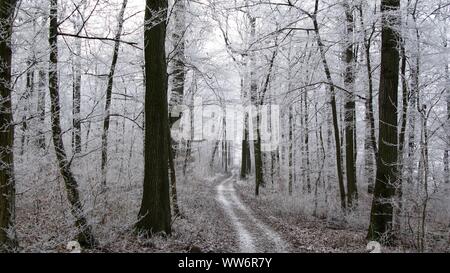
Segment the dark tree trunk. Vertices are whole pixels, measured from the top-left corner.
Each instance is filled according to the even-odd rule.
[[[340,137],[337,109],[336,101],[335,90],[334,84],[331,76],[331,72],[326,58],[325,47],[320,36],[319,25],[317,21],[318,5],[319,0],[316,0],[315,11],[312,17],[317,41],[319,48],[325,73],[327,78],[328,83],[330,92],[330,103],[332,111],[332,120],[334,132],[335,145],[336,153],[336,162],[338,181],[340,196],[341,203],[341,207],[344,211],[346,209],[346,205],[345,190],[343,178],[342,157]]]
[[[255,159],[255,177],[256,181],[255,186],[255,195],[258,196],[260,186],[265,187],[264,175],[263,156],[261,149],[261,109],[265,101],[265,96],[269,88],[273,68],[277,52],[277,48],[275,48],[270,61],[268,70],[261,93],[258,99],[256,95],[257,90],[255,83],[252,82],[252,100],[256,102],[256,140],[254,141]],[[254,25],[255,21],[252,21],[252,25]]]
[[[112,93],[114,81],[114,76],[120,48],[120,41],[124,20],[124,14],[127,4],[128,0],[123,0],[122,7],[120,12],[117,32],[115,37],[116,41],[114,47],[111,66],[108,76],[108,80],[106,92],[106,99],[104,117],[103,123],[102,144],[102,157],[101,161],[102,181],[102,185],[103,189],[106,189],[107,180],[108,146],[108,133],[110,125],[110,109],[111,105]]]
[[[85,247],[95,247],[97,243],[93,235],[91,226],[88,223],[85,216],[78,189],[78,184],[70,168],[70,163],[67,159],[66,153],[63,141],[63,135],[60,123],[60,102],[58,76],[58,46],[57,42],[58,24],[58,0],[51,0],[50,13],[49,42],[51,50],[50,53],[50,65],[48,78],[49,80],[49,90],[51,101],[51,103],[52,136],[59,167],[61,175],[64,180],[67,193],[68,200],[70,204],[71,212],[75,220],[75,224],[79,231],[78,241]]]
[[[46,149],[46,139],[44,129],[45,123],[46,109],[45,111],[46,105],[46,72],[43,67],[39,67],[38,78],[38,93],[37,112],[39,117],[39,123],[37,141],[37,146],[41,149]]]
[[[251,170],[251,163],[249,139],[249,130],[248,132],[249,124],[249,116],[247,112],[245,112],[244,115],[244,125],[243,132],[242,149],[242,153],[241,170],[240,175],[241,179],[246,179]]]
[[[28,69],[26,73],[26,88],[24,93],[22,97],[24,101],[21,130],[22,131],[20,151],[20,155],[24,155],[25,147],[28,143],[27,138],[27,133],[29,126],[28,121],[30,117],[30,99],[34,91],[34,60],[35,56],[31,56],[27,62]]]
[[[211,158],[210,165],[210,170],[213,170],[214,166],[215,157],[217,152],[219,149],[220,141],[215,141],[215,142]]]
[[[256,70],[256,64],[255,55],[252,51],[250,54],[250,94],[251,102],[255,107],[257,113],[252,113],[253,123],[253,135],[255,139],[253,140],[254,150],[255,174],[255,195],[258,196],[259,194],[259,187],[264,184],[263,177],[263,172],[261,148],[260,125],[260,107],[258,99],[258,89],[255,70]],[[256,33],[256,18],[249,16],[251,32],[250,36],[252,41],[256,40],[255,39]]]
[[[183,166],[183,175],[185,178],[187,171],[189,162],[191,161],[192,153],[192,144],[191,140],[187,140],[186,143],[186,148],[184,161]]]
[[[243,120],[243,134],[242,143],[241,156],[241,160],[240,179],[246,179],[249,174],[250,174],[251,170],[251,156],[249,138],[249,116],[247,111],[244,111]],[[241,97],[244,102],[244,105],[247,106],[248,102],[248,92],[246,84],[248,75],[244,72],[241,79]]]
[[[289,107],[289,133],[288,131],[289,137],[288,160],[288,173],[289,171],[288,178],[288,191],[289,195],[292,195],[293,189],[293,178],[294,180],[293,173],[293,132],[294,128],[293,119],[293,107],[291,104]]]
[[[447,120],[445,124],[446,131],[446,142],[447,140],[446,146],[444,152],[444,161],[443,159],[444,167],[444,174],[445,180],[444,180],[446,184],[450,184],[450,159],[449,161],[450,153],[450,74],[448,64],[448,60],[445,64],[445,70],[446,88],[446,92],[447,114]],[[445,47],[448,48],[447,42],[445,42]]]
[[[259,194],[259,190],[260,186],[264,186],[263,173],[263,165],[261,147],[260,123],[260,116],[259,109],[257,109],[256,120],[256,140],[254,140],[255,165],[255,195],[258,196]]]
[[[398,44],[399,36],[395,29],[398,25],[400,16],[398,10],[400,6],[400,0],[382,0],[381,9],[383,13],[382,22],[382,36],[381,63],[379,97],[379,111],[380,115],[379,126],[379,137],[376,180],[371,212],[370,223],[367,239],[376,240],[385,239],[385,243],[392,243],[393,236],[392,232],[393,206],[392,202],[395,195],[395,190],[398,183],[397,176],[398,148],[398,133],[397,122],[399,67],[400,60],[399,55]]]
[[[226,120],[226,116],[225,109],[223,111],[224,114],[223,117],[222,125],[223,123],[223,131],[222,150],[222,165],[224,169],[224,172],[227,173],[229,172],[229,143],[227,140],[227,132],[226,128],[227,128]]]
[[[14,228],[15,220],[15,195],[14,160],[13,150],[14,140],[14,132],[13,117],[11,95],[12,91],[11,74],[12,58],[11,41],[13,18],[16,2],[15,0],[2,0],[0,3],[0,32],[2,35],[0,42],[0,164],[0,252],[12,250],[17,244]]]
[[[148,236],[152,234],[163,232],[166,234],[171,234],[171,219],[168,166],[169,153],[168,124],[167,79],[167,69],[165,48],[166,26],[166,21],[168,4],[166,0],[147,0],[145,14],[145,24],[144,39],[145,47],[144,51],[145,59],[145,84],[146,88],[145,97],[145,121],[144,172],[143,195],[138,221],[136,225],[136,231],[143,233]]]
[[[304,124],[305,128],[304,133],[304,144],[305,154],[306,182],[307,191],[310,195],[312,189],[311,182],[311,177],[310,172],[311,174],[310,163],[310,151],[309,144],[310,146],[309,139],[309,116],[308,97],[308,93],[306,89],[304,91]]]
[[[364,46],[366,65],[366,70],[368,82],[368,89],[366,94],[365,111],[365,116],[366,128],[364,144],[365,154],[365,174],[367,181],[368,189],[368,193],[372,195],[374,188],[374,182],[375,178],[374,171],[375,169],[374,158],[377,158],[377,148],[375,132],[375,125],[373,105],[373,84],[372,69],[371,54],[370,54],[373,35],[375,34],[375,23],[371,27],[371,33],[366,33],[366,27],[364,23],[363,8],[362,3],[359,8],[361,27],[364,31]]]
[[[355,81],[355,59],[353,39],[354,25],[353,8],[349,2],[344,2],[346,18],[346,32],[345,64],[344,83],[349,93],[345,95],[344,116],[346,159],[347,196],[347,203],[350,208],[353,206],[357,205],[358,195],[356,175],[356,148],[355,146],[356,122],[354,85]]]

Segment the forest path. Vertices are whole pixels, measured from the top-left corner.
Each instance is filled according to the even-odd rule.
[[[280,235],[260,220],[256,218],[250,209],[245,206],[239,198],[234,187],[236,179],[234,172],[231,176],[223,180],[216,188],[217,194],[216,199],[221,205],[226,214],[230,219],[233,224],[239,245],[239,251],[244,253],[255,252],[287,252],[287,245]]]

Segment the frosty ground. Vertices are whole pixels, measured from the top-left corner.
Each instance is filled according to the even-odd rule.
[[[311,206],[306,206],[297,195],[286,196],[277,184],[267,184],[259,197],[254,196],[254,185],[251,178],[240,181],[237,174],[217,174],[207,175],[189,174],[186,178],[180,177],[178,184],[178,195],[181,215],[173,217],[173,234],[167,237],[157,236],[149,239],[135,235],[132,228],[136,221],[141,193],[141,177],[133,172],[133,166],[124,174],[118,166],[117,173],[122,173],[121,183],[111,184],[106,194],[100,193],[94,177],[89,177],[88,172],[78,173],[86,183],[82,184],[82,191],[89,218],[100,243],[100,248],[89,251],[100,252],[365,252],[367,241],[365,240],[367,215],[347,215],[343,221],[340,217],[325,217],[319,214],[312,216]],[[66,252],[65,245],[75,237],[77,231],[73,226],[73,220],[67,209],[62,183],[51,163],[43,160],[39,166],[41,172],[36,176],[30,176],[25,172],[21,173],[21,178],[27,179],[27,187],[21,188],[18,195],[17,222],[17,229],[23,252]],[[89,169],[89,162],[79,161],[79,169]],[[384,250],[398,252],[411,251],[405,248],[386,249]],[[318,211],[324,211],[319,205]],[[446,246],[439,248],[444,251]],[[42,184],[37,181],[47,181]]]

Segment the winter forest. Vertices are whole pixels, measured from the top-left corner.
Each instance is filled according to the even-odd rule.
[[[450,0],[49,0],[0,0],[0,252],[205,252],[282,252],[286,253],[371,252],[450,252]]]

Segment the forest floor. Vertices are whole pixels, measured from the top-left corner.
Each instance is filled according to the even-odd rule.
[[[223,180],[217,187],[217,196],[216,198],[231,221],[233,225],[234,231],[238,239],[239,248],[240,252],[288,252],[289,248],[287,243],[282,239],[280,235],[269,226],[259,219],[259,217],[255,217],[252,211],[243,203],[241,201],[236,191],[234,186],[236,179],[236,175],[234,174]]]
[[[219,174],[213,177],[194,178],[190,180],[178,179],[178,199],[182,215],[173,219],[173,234],[167,238],[156,236],[150,239],[136,237],[129,232],[125,232],[122,237],[108,246],[103,250],[117,252],[217,252],[221,253],[234,252],[303,252],[365,252],[366,242],[364,229],[353,229],[338,222],[319,219],[311,216],[299,214],[296,210],[290,211],[284,206],[277,204],[269,188],[262,190],[260,196],[254,197],[252,180],[240,181],[235,174],[231,175]]]
[[[239,180],[236,175],[217,174],[210,177],[193,175],[178,178],[177,185],[181,215],[172,218],[172,236],[154,236],[150,238],[140,237],[133,233],[133,227],[136,221],[141,195],[141,177],[134,177],[128,184],[120,183],[111,187],[105,202],[95,194],[95,188],[87,183],[83,184],[81,195],[91,201],[86,203],[89,208],[88,217],[101,247],[93,252],[214,252],[218,253],[237,252],[321,252],[366,252],[366,223],[362,220],[367,219],[366,215],[355,215],[344,221],[338,217],[313,217],[309,207],[301,202],[298,196],[288,196],[282,191],[271,184],[262,189],[258,197],[254,197],[254,185],[251,177],[247,180]],[[22,252],[67,252],[64,246],[76,236],[72,218],[68,212],[65,195],[60,183],[52,183],[50,179],[58,176],[47,168],[50,183],[36,184],[31,180],[30,191],[20,191],[17,212],[17,232]],[[409,252],[409,249],[383,249],[384,252]],[[336,215],[332,210],[327,215]]]
[[[262,219],[270,226],[284,237],[291,245],[291,252],[328,253],[351,252],[366,252],[367,241],[365,239],[366,231],[356,228],[352,228],[344,224],[340,221],[336,221],[316,218],[294,210],[290,211],[280,204],[276,204],[276,200],[269,198],[262,189],[259,197],[254,197],[254,192],[253,185],[248,185],[247,181],[243,181],[247,184],[238,183],[239,194],[244,202],[249,206],[256,216]]]
[[[179,189],[179,197],[184,217],[175,221],[174,230],[181,233],[185,247],[171,250],[176,251],[189,251],[192,247],[194,251],[211,252],[303,252],[313,253],[366,252],[366,230],[341,221],[330,219],[321,219],[302,213],[297,210],[291,210],[285,206],[281,205],[269,187],[262,190],[260,196],[255,197],[251,180],[242,181],[238,179],[236,175],[218,175],[212,179],[200,179],[196,181],[180,182]],[[406,250],[396,249],[385,249],[386,252],[403,252]],[[186,241],[186,234],[191,234],[190,239]]]

